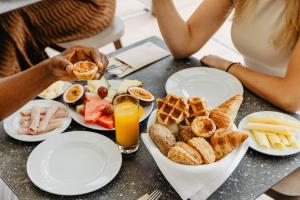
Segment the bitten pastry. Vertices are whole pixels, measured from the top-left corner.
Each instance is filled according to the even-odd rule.
[[[209,137],[211,137],[216,130],[216,126],[213,120],[207,117],[198,117],[194,119],[192,123],[191,128],[193,132],[196,136],[208,138]]]
[[[188,141],[188,145],[189,145],[198,151],[202,157],[205,164],[209,164],[215,162],[216,159],[215,154],[215,153],[212,146],[206,141],[206,139],[199,137],[194,137],[194,138]]]
[[[211,138],[211,143],[215,151],[216,157],[217,161],[218,160],[225,156],[229,153],[231,152],[242,144],[248,138],[248,134],[238,131],[233,131],[229,129],[220,129],[215,132],[215,133]]]
[[[229,126],[232,121],[233,123],[235,119],[240,106],[243,100],[243,97],[240,95],[236,95],[231,98],[217,107],[212,110],[211,111],[209,116],[215,123],[218,129],[219,128],[225,128],[229,127]]]
[[[190,165],[198,165],[203,163],[203,161],[200,154],[194,149],[190,146],[185,143],[181,142],[177,142],[175,146],[170,149],[168,153],[168,158],[178,163]]]
[[[179,127],[178,140],[186,143],[191,139],[196,136],[194,134],[192,131],[190,126],[182,126],[184,125],[180,126]]]
[[[92,80],[95,76],[98,70],[98,68],[95,63],[88,61],[81,61],[74,64],[73,72],[78,79],[81,80]]]
[[[153,141],[162,153],[167,156],[168,155],[168,151],[174,146],[175,146],[176,142],[175,136],[173,135],[169,129],[159,124],[155,124],[150,127],[150,136]]]

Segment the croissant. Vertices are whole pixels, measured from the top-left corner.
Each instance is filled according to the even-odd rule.
[[[219,110],[215,109],[213,109],[210,113],[209,118],[212,119],[215,124],[217,128],[225,128],[229,127],[231,122],[232,122],[230,116],[223,112]]]
[[[217,107],[212,110],[211,111],[209,116],[215,123],[218,129],[219,128],[225,128],[229,127],[229,126],[232,121],[233,123],[235,119],[240,106],[243,100],[243,97],[240,95],[236,95],[231,98]]]
[[[215,153],[217,161],[218,160],[222,158],[231,152],[242,144],[248,138],[248,134],[243,132],[237,131],[233,131],[229,129],[218,129],[211,138],[211,145],[213,146]]]
[[[190,165],[198,165],[203,163],[203,161],[201,155],[194,149],[190,146],[185,143],[181,142],[177,142],[175,146],[170,149],[168,153],[168,158],[178,163],[180,163]]]

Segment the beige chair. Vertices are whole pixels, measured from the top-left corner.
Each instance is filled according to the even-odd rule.
[[[286,177],[274,186],[267,192],[265,193],[276,200],[300,200],[300,168],[299,168]]]
[[[116,16],[111,26],[110,26],[103,31],[94,36],[87,38],[58,44],[51,47],[59,51],[61,51],[72,46],[76,45],[80,45],[92,47],[97,48],[97,49],[110,43],[114,43],[115,48],[117,49],[122,48],[122,44],[120,40],[124,33],[124,24],[122,20],[118,17]]]

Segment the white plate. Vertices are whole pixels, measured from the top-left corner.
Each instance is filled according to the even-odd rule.
[[[261,147],[259,144],[257,144],[255,140],[253,135],[250,133],[248,129],[246,129],[247,121],[249,116],[255,115],[262,116],[277,116],[286,119],[296,121],[300,121],[295,118],[285,114],[277,112],[269,111],[261,111],[263,112],[258,112],[248,115],[242,119],[238,127],[238,129],[249,133],[250,136],[248,140],[249,140],[249,146],[253,149],[264,154],[275,156],[285,156],[295,154],[299,152],[300,152],[300,148],[293,148],[291,147],[285,148],[282,150],[275,149],[271,148],[269,149]],[[296,139],[298,143],[299,145],[300,143],[300,138],[299,134],[297,134]]]
[[[223,158],[213,163],[204,165],[194,166],[181,164],[174,162],[171,160],[170,160],[161,153],[160,152],[160,156],[161,156],[168,160],[168,161],[171,165],[175,165],[180,166],[183,168],[187,168],[187,169],[192,167],[193,168],[197,167],[200,168],[207,168],[211,167],[218,166],[223,162],[225,162],[231,159],[234,160],[234,158],[238,153],[239,155],[239,151],[246,151],[248,147],[248,143],[246,140],[241,146],[230,153]],[[153,111],[150,116],[147,125],[147,134],[149,134],[149,130],[152,125],[156,123],[156,115],[157,109]],[[232,130],[237,130],[237,129],[236,125],[232,123],[231,126]],[[151,141],[151,142],[155,148],[159,151],[158,147],[156,147],[156,146],[152,140]],[[150,135],[149,137],[151,138]]]
[[[204,98],[208,103],[208,107],[211,108],[215,107],[219,105],[233,96],[238,94],[243,95],[243,87],[239,80],[230,74],[223,71],[211,68],[203,67],[195,67],[182,70],[172,75],[167,81],[165,87],[167,94],[172,93],[179,96],[183,96],[186,99],[190,97],[197,96]]]
[[[40,95],[37,96],[43,99],[49,100],[53,100],[59,97],[64,94],[64,93],[72,84],[72,83],[65,81],[63,81],[64,83],[62,92],[57,95],[54,97],[50,99],[47,99],[43,97]]]
[[[33,106],[38,104],[42,106],[46,106],[48,107],[53,104],[55,104],[61,107],[66,107],[65,105],[59,102],[51,100],[32,100],[10,116],[4,120],[4,129],[8,135],[15,139],[28,142],[33,142],[42,141],[48,139],[48,138],[61,133],[66,130],[69,126],[72,120],[70,113],[68,108],[66,109],[68,113],[68,117],[65,120],[61,127],[59,127],[49,132],[41,134],[35,135],[19,135],[17,134],[17,130],[19,127],[20,112],[28,110],[32,108]]]
[[[75,121],[81,125],[86,127],[89,128],[96,130],[105,131],[112,131],[116,129],[108,129],[101,126],[100,125],[88,124],[84,122],[84,117],[78,113],[72,108],[70,108],[70,112],[72,117]],[[144,121],[151,113],[152,109],[153,111],[154,103],[152,103],[148,105],[143,107],[144,111],[144,114],[140,120],[140,122]],[[109,82],[111,89],[118,89],[122,81],[118,80],[111,80],[107,81]]]
[[[116,176],[120,169],[122,162],[122,157],[115,143],[106,137],[96,133],[83,131],[71,131],[56,136],[39,144],[31,153],[27,162],[27,173],[30,179],[35,185],[43,190],[54,194],[63,195],[78,195],[88,193],[96,190],[102,187],[111,181]]]

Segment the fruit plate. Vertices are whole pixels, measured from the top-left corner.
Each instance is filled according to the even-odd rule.
[[[282,149],[283,150],[270,148],[269,149],[262,147],[256,142],[254,136],[249,131],[246,127],[247,125],[248,117],[253,115],[262,116],[277,116],[280,118],[289,120],[294,121],[300,121],[295,118],[291,116],[282,113],[270,111],[263,111],[254,113],[248,115],[242,119],[238,127],[239,130],[247,132],[249,135],[249,146],[254,150],[267,155],[278,156],[286,156],[295,154],[300,152],[300,148],[294,148],[290,147]],[[300,144],[300,134],[296,134],[295,138],[298,144]]]
[[[20,111],[25,111],[32,108],[33,106],[38,104],[42,106],[50,106],[51,104],[55,104],[61,107],[66,107],[65,105],[57,101],[49,100],[32,100],[10,116],[4,120],[4,129],[9,136],[13,138],[21,141],[30,142],[36,142],[45,140],[52,136],[60,134],[68,128],[72,120],[69,110],[69,109],[66,108],[67,112],[68,112],[68,116],[63,123],[62,126],[55,129],[49,132],[41,134],[35,135],[19,135],[17,134],[17,130],[19,127]]]
[[[112,131],[116,129],[112,128],[114,129],[108,129],[99,125],[95,124],[88,124],[84,122],[84,117],[77,112],[76,111],[74,108],[70,108],[70,112],[72,117],[76,122],[85,127],[90,128],[95,130],[106,131]],[[154,105],[153,101],[152,103],[145,106],[143,106],[144,111],[144,115],[141,117],[140,122],[144,121],[151,113],[152,109],[153,110]],[[118,80],[109,80],[108,82],[110,86],[111,89],[118,89],[122,81]]]
[[[238,165],[245,154],[248,148],[248,142],[246,141],[239,147],[223,158],[215,163],[195,166],[180,164],[172,161],[162,154],[154,143],[147,132],[142,134],[142,139],[148,150],[154,159],[159,168],[165,177],[181,197],[183,199],[205,199],[224,183],[225,181],[235,169]],[[147,129],[149,133],[149,127],[155,123],[156,123],[156,109],[151,114],[148,120]],[[231,128],[237,129],[235,125]]]
[[[167,94],[173,93],[178,96],[182,96],[186,99],[190,97],[197,96],[201,97],[208,102],[208,108],[214,108],[233,96],[238,94],[243,95],[243,87],[239,80],[232,75],[223,71],[216,69],[204,67],[194,67],[179,71],[169,77],[166,83],[165,87]]]
[[[54,194],[63,195],[78,195],[88,193],[96,190],[108,184],[119,172],[122,162],[122,156],[115,143],[106,137],[96,133],[84,131],[73,131],[63,133],[41,143],[32,151],[27,161],[27,173],[29,178],[35,185],[43,190]]]

